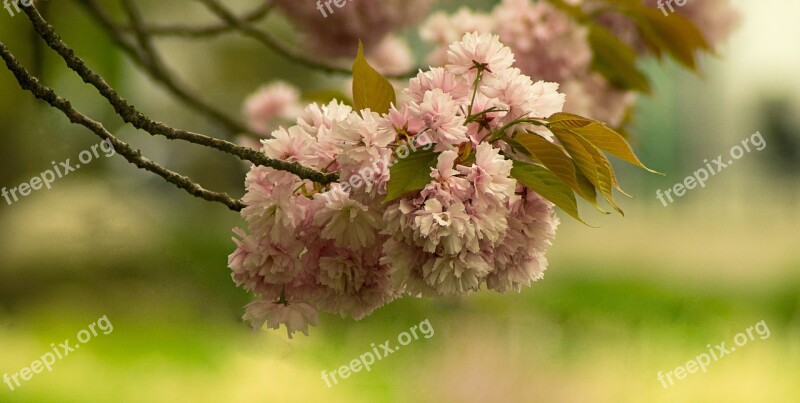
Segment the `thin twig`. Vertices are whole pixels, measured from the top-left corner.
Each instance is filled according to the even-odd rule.
[[[78,2],[86,8],[89,13],[111,37],[117,45],[131,57],[133,61],[142,67],[147,74],[154,80],[161,83],[179,100],[203,115],[209,117],[227,129],[231,134],[240,133],[250,134],[249,130],[234,118],[205,101],[197,94],[175,78],[172,74],[163,67],[163,62],[160,66],[150,60],[146,52],[142,51],[128,41],[125,35],[109,15],[93,0],[78,0]]]
[[[52,26],[47,23],[33,6],[23,8],[31,21],[36,31],[54,51],[58,53],[70,68],[74,71],[87,83],[95,87],[108,101],[120,117],[126,122],[153,135],[161,135],[171,140],[182,140],[216,149],[238,157],[256,164],[293,173],[301,178],[311,180],[324,185],[337,181],[339,175],[322,173],[299,164],[269,158],[262,153],[252,149],[239,146],[230,142],[200,134],[173,128],[152,120],[140,112],[123,98],[99,75],[92,71],[80,57],[61,39]]]
[[[306,67],[323,71],[328,73],[351,74],[351,70],[348,68],[326,64],[309,58],[291,50],[270,34],[254,27],[250,24],[241,20],[229,9],[216,0],[197,0],[202,3],[214,14],[219,18],[245,35],[263,44],[276,53],[288,59]]]
[[[278,39],[265,31],[258,29],[248,22],[240,19],[229,9],[220,2],[216,0],[196,0],[202,3],[213,13],[232,27],[234,27],[244,35],[249,37],[261,43],[276,53],[287,59],[309,68],[319,70],[328,73],[351,75],[352,71],[350,68],[333,65],[315,60],[291,49],[285,45]],[[415,68],[410,71],[398,74],[392,74],[386,75],[387,78],[394,79],[407,79],[416,76],[419,69]]]
[[[24,68],[10,51],[4,42],[0,41],[0,55],[8,68],[14,75],[21,88],[30,92],[37,98],[43,100],[53,107],[61,111],[71,122],[85,127],[93,132],[102,139],[110,142],[115,151],[137,167],[159,175],[165,180],[195,196],[207,200],[224,204],[233,211],[240,211],[245,205],[241,202],[224,193],[215,192],[207,190],[195,183],[189,178],[168,169],[142,156],[140,150],[133,149],[129,144],[117,138],[112,134],[100,123],[95,121],[73,108],[69,101],[59,96],[50,88],[42,84]]]
[[[164,25],[147,25],[143,27],[143,31],[148,34],[154,36],[168,36],[194,38],[199,38],[215,36],[236,30],[236,28],[226,23],[218,23],[204,26]],[[264,1],[260,6],[238,18],[242,21],[249,23],[258,22],[267,16],[272,8],[272,4],[268,1]],[[131,26],[122,26],[121,30],[131,31],[135,28]]]

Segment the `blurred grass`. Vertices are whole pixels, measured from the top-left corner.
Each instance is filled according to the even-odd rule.
[[[69,338],[104,314],[115,326],[112,334],[98,337],[54,366],[54,372],[39,374],[15,391],[0,387],[0,401],[29,402],[166,402],[177,401],[293,402],[512,401],[539,402],[745,402],[754,401],[789,402],[800,395],[796,377],[800,370],[800,279],[797,275],[797,252],[790,249],[772,250],[789,267],[763,268],[781,281],[738,283],[711,271],[687,277],[658,275],[664,263],[648,259],[646,250],[627,263],[615,259],[615,250],[569,252],[593,236],[620,236],[614,226],[597,230],[566,224],[551,256],[551,267],[544,280],[518,294],[498,295],[484,292],[468,298],[425,300],[406,298],[393,303],[358,323],[325,314],[310,336],[288,340],[282,331],[252,331],[239,319],[249,296],[232,285],[224,257],[230,252],[229,229],[239,223],[237,215],[198,201],[181,210],[160,211],[158,195],[128,199],[135,191],[118,188],[101,198],[94,186],[75,181],[57,194],[44,194],[20,206],[0,224],[17,234],[38,214],[37,233],[51,233],[57,236],[34,243],[0,243],[0,253],[14,269],[0,271],[0,373],[14,373],[49,350],[49,344]],[[655,379],[659,371],[669,371],[707,350],[706,344],[716,345],[764,319],[772,332],[770,339],[758,340],[667,390]],[[422,338],[329,389],[320,377],[358,356],[428,318],[436,333],[431,339]],[[703,224],[686,219],[660,231],[684,234],[685,249],[703,249],[702,233],[692,232]],[[69,243],[58,237],[60,217],[77,211],[87,211],[84,224],[94,231],[75,230]],[[638,237],[637,227],[657,225],[645,215],[633,213],[619,225],[629,228],[629,239],[615,239],[623,244]],[[96,245],[102,238],[109,242],[97,251],[62,260],[75,243]],[[47,211],[49,200],[69,201],[70,209]],[[129,212],[121,216],[113,208],[95,209],[98,200]],[[115,246],[109,239],[122,239],[126,247]],[[675,272],[700,271],[684,266]]]

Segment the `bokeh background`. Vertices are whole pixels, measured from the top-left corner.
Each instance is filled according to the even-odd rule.
[[[602,216],[583,206],[587,221],[600,228],[589,228],[563,216],[545,279],[518,294],[483,293],[460,299],[401,299],[358,322],[324,314],[311,336],[288,339],[282,331],[253,331],[240,317],[250,297],[232,283],[225,259],[232,250],[231,228],[243,224],[237,215],[218,205],[195,199],[118,158],[101,158],[56,183],[51,191],[39,191],[10,206],[0,202],[0,373],[14,373],[77,332],[104,315],[114,324],[113,334],[100,336],[12,392],[0,383],[0,401],[25,402],[508,402],[800,402],[800,91],[799,3],[787,0],[737,1],[744,20],[733,38],[713,57],[704,57],[702,77],[691,75],[674,64],[646,63],[656,82],[654,96],[641,99],[632,132],[642,160],[667,175],[660,177],[619,165],[623,185],[634,198],[622,200],[627,216]],[[0,38],[50,85],[153,159],[188,174],[208,187],[241,195],[244,167],[232,158],[193,146],[151,139],[121,123],[98,95],[70,72],[54,54],[35,44],[27,19],[0,11]],[[209,41],[159,40],[171,66],[209,101],[236,115],[243,99],[260,85],[274,79],[286,80],[309,92],[342,86],[346,81],[295,66],[243,37],[229,34]],[[9,72],[0,68],[0,186],[13,187],[97,143],[96,138],[19,89]],[[144,112],[171,125],[213,134],[222,130],[181,106],[134,67],[72,1],[50,1],[49,19],[81,56]],[[768,144],[764,151],[755,151],[665,208],[655,197],[655,190],[669,187],[759,130]],[[332,371],[427,318],[436,335],[415,342],[330,389],[320,377],[321,370]],[[657,379],[658,371],[670,371],[698,355],[764,319],[772,335],[753,342],[666,390]],[[210,21],[210,16],[194,1],[140,1],[149,21],[192,23]],[[296,36],[278,15],[263,24],[289,41]],[[244,11],[256,1],[229,2]],[[489,8],[489,2],[464,2]],[[449,1],[451,10],[463,2]]]

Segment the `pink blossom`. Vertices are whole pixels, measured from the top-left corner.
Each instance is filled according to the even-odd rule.
[[[546,265],[545,255],[557,226],[552,204],[518,184],[510,174],[513,166],[503,142],[489,142],[489,138],[506,125],[511,133],[517,130],[539,130],[528,123],[515,122],[523,117],[544,118],[561,110],[565,101],[557,83],[535,81],[512,66],[514,55],[492,35],[472,33],[450,47],[450,66],[420,72],[385,115],[366,110],[356,111],[335,101],[325,105],[310,104],[297,120],[297,125],[278,129],[263,143],[262,152],[269,157],[339,174],[340,183],[314,183],[287,172],[253,165],[246,176],[243,216],[248,229],[235,229],[235,249],[228,259],[234,281],[260,299],[248,306],[246,315],[257,327],[265,323],[273,329],[284,323],[291,334],[317,322],[317,311],[359,319],[404,294],[419,296],[461,295],[477,291],[484,284],[497,291],[516,290],[540,277]],[[388,203],[383,202],[398,163],[421,149],[438,153],[431,169],[417,171],[419,187]],[[486,70],[478,82],[476,63]]]
[[[244,105],[244,113],[251,130],[265,135],[277,126],[276,122],[281,120],[290,121],[296,119],[302,108],[299,103],[300,97],[299,91],[295,88],[284,82],[277,82],[262,87],[257,91],[246,99]]]
[[[546,251],[552,243],[559,221],[554,212],[554,205],[532,191],[524,191],[525,196],[514,201],[511,205],[511,213],[508,224],[509,228],[505,238],[493,251],[493,266],[495,270],[487,276],[487,284],[490,289],[500,292],[505,292],[511,290],[519,291],[521,287],[541,278],[547,267]]]
[[[433,139],[436,151],[444,151],[467,141],[466,130],[460,108],[461,104],[455,100],[448,94],[437,88],[425,93],[422,101],[418,103],[413,101],[409,103],[409,111],[413,117],[421,120]]]
[[[427,60],[431,65],[438,66],[444,66],[447,62],[447,51],[449,45],[460,40],[466,32],[472,32],[486,33],[495,31],[496,22],[491,16],[480,13],[477,13],[466,7],[461,7],[457,12],[450,16],[441,11],[436,12],[430,15],[424,24],[419,29],[420,37],[427,42],[435,45],[435,50],[429,55]]]
[[[291,339],[296,332],[301,332],[308,337],[308,325],[317,326],[319,321],[317,312],[308,303],[292,303],[284,304],[263,300],[259,300],[250,303],[246,307],[245,320],[251,320],[254,329],[260,328],[266,323],[268,328],[277,329],[282,325],[286,326],[288,337]]]
[[[378,230],[380,226],[380,213],[350,198],[348,194],[342,192],[342,196],[332,200],[326,200],[316,214],[314,220],[314,224],[322,228],[320,235],[322,239],[334,240],[337,247],[347,248],[355,250],[372,247],[376,241]]]
[[[391,34],[384,39],[368,54],[367,59],[371,66],[384,75],[398,75],[406,73],[411,70],[414,64],[414,60],[411,49],[405,40]]]
[[[532,2],[528,0],[503,0],[494,11],[494,17],[499,23],[497,29],[500,40],[507,44],[516,54],[517,66],[526,74],[536,79],[559,82],[587,70],[592,57],[587,37],[588,31],[576,23],[566,14],[551,4],[544,1]]]
[[[445,93],[449,94],[454,100],[465,103],[471,94],[470,83],[463,77],[455,75],[450,71],[440,67],[435,67],[426,72],[420,71],[416,77],[411,79],[408,87],[405,92],[413,101],[422,102],[426,93],[435,89],[439,89]]]
[[[319,157],[315,154],[318,148],[316,145],[316,140],[299,126],[293,126],[288,129],[280,128],[272,132],[272,138],[260,141],[263,145],[262,152],[271,158],[308,165],[315,167],[319,164]]]
[[[456,42],[450,45],[448,52],[448,63],[446,68],[456,74],[465,74],[476,70],[476,65],[483,66],[488,73],[499,73],[503,70],[509,68],[515,61],[514,55],[509,48],[501,43],[498,36],[486,33],[480,34],[475,32],[465,34],[460,42]]]

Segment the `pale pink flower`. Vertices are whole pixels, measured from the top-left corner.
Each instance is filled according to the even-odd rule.
[[[327,105],[320,105],[316,103],[309,104],[297,119],[297,124],[311,136],[321,140],[326,137],[329,136],[334,126],[339,122],[346,120],[352,112],[352,108],[345,104],[336,100],[332,100]]]
[[[425,41],[435,46],[434,51],[427,57],[427,61],[434,66],[444,66],[447,62],[447,52],[449,45],[460,40],[466,32],[472,32],[486,33],[495,31],[495,21],[491,16],[481,13],[476,12],[466,7],[461,7],[457,12],[450,16],[441,11],[431,14],[419,30],[420,37]]]
[[[533,84],[530,103],[530,115],[536,117],[549,117],[563,110],[567,96],[565,94],[558,92],[560,84],[551,82],[538,81]]]
[[[262,152],[271,158],[291,162],[296,162],[305,165],[316,167],[319,162],[319,157],[314,153],[317,151],[316,140],[299,126],[292,126],[288,129],[281,128],[272,132],[272,138],[261,141],[262,145]]]
[[[499,73],[503,70],[509,68],[515,61],[514,55],[509,48],[501,43],[497,35],[492,35],[488,33],[480,34],[475,32],[465,34],[461,40],[450,45],[448,52],[448,60],[447,69],[456,74],[465,74],[476,71],[476,65],[482,66],[489,73]]]
[[[430,255],[415,245],[409,243],[399,237],[392,237],[384,243],[382,252],[381,263],[390,267],[390,278],[395,288],[399,291],[415,297],[430,296],[437,296],[436,291],[425,282],[422,267]]]
[[[357,174],[358,170],[381,158],[380,149],[387,147],[395,138],[396,134],[380,129],[384,120],[380,115],[367,109],[358,112],[351,113],[345,120],[338,123],[331,132],[331,141],[339,151],[337,158],[344,177],[348,178],[352,175]]]
[[[410,102],[408,107],[411,114],[422,121],[435,143],[434,150],[443,151],[457,146],[462,143],[468,141],[464,124],[464,117],[460,115],[460,103],[455,100],[448,94],[437,88],[425,93],[422,102]]]
[[[318,169],[327,167],[333,162],[339,151],[335,141],[332,137],[333,128],[340,122],[345,121],[352,112],[352,108],[349,106],[336,100],[333,100],[326,105],[321,105],[314,103],[308,105],[304,111],[297,119],[297,125],[310,135],[316,139],[315,148],[315,152],[318,162]],[[335,169],[338,167],[331,167]]]
[[[282,121],[294,121],[302,110],[302,108],[299,103],[300,99],[300,92],[295,88],[284,82],[276,82],[260,88],[246,99],[244,105],[244,112],[249,128],[258,133],[266,135]]]
[[[246,206],[241,213],[248,223],[251,231],[257,235],[267,237],[277,242],[286,239],[286,233],[300,233],[310,222],[311,218],[309,212],[311,200],[295,192],[306,183],[293,174],[283,171],[275,170],[271,168],[254,166],[248,174],[247,192],[242,199]],[[266,173],[265,177],[260,175]]]
[[[292,303],[284,304],[263,300],[252,302],[246,306],[246,312],[244,316],[244,320],[250,320],[254,329],[260,328],[266,323],[268,328],[275,329],[279,329],[282,324],[286,327],[288,336],[291,339],[296,332],[301,332],[308,337],[308,325],[317,326],[319,321],[317,311],[307,303]]]
[[[592,55],[587,38],[588,30],[575,22],[569,16],[546,1],[532,2],[528,0],[504,0],[494,10],[494,17],[498,22],[497,32],[500,40],[512,49],[516,55],[517,65],[524,73],[536,79],[559,82],[587,70],[591,61]]]
[[[445,296],[459,295],[478,290],[482,281],[492,270],[488,263],[479,255],[466,252],[458,255],[449,255],[428,259],[422,267],[422,271],[426,284],[436,290],[437,294]]]
[[[392,106],[385,118],[379,124],[379,129],[383,135],[395,136],[399,135],[414,136],[422,132],[425,128],[425,122],[421,119],[411,114],[408,107],[408,104],[404,103],[399,106]]]
[[[473,186],[475,191],[475,198],[477,203],[491,203],[496,205],[505,204],[515,192],[517,181],[509,176],[512,168],[512,161],[504,158],[500,153],[500,149],[494,148],[489,144],[485,142],[476,147],[476,162],[471,167],[459,166],[459,170]]]
[[[422,102],[426,93],[434,89],[439,89],[445,93],[449,94],[454,100],[467,103],[472,91],[469,83],[463,76],[458,76],[447,70],[441,67],[434,67],[427,71],[420,71],[417,76],[409,81],[409,85],[405,92],[413,101]]]
[[[380,220],[381,214],[350,198],[348,194],[344,194],[332,200],[322,197],[318,197],[318,202],[324,200],[324,206],[318,210],[314,219],[314,224],[322,228],[320,236],[324,239],[334,240],[337,247],[349,248],[355,250],[371,247],[376,241],[378,229],[380,228]]]
[[[367,59],[371,66],[384,75],[398,75],[406,73],[411,70],[414,64],[414,58],[407,41],[394,35],[389,35],[378,44],[367,57]]]
[[[319,273],[316,281],[325,288],[325,292],[320,293],[312,300],[321,310],[340,315],[344,317],[348,315],[358,320],[369,314],[375,309],[397,298],[400,294],[390,281],[388,267],[379,262],[381,251],[378,247],[356,251],[348,249],[325,247],[319,254]]]
[[[505,238],[493,251],[493,263],[494,271],[488,275],[486,280],[488,288],[500,292],[505,292],[511,290],[519,291],[521,287],[541,278],[547,267],[546,251],[552,243],[559,220],[555,214],[553,204],[532,191],[526,190],[524,198],[516,199],[511,205],[511,212],[508,222],[509,229]]]
[[[241,239],[233,238],[237,246],[236,251],[229,256],[228,264],[232,271],[232,276],[237,285],[243,286],[247,291],[257,291],[262,284],[283,284],[293,279],[300,271],[299,259],[304,249],[302,244],[291,240],[283,244],[273,242],[267,239],[248,236],[244,230],[238,228],[233,231]]]

